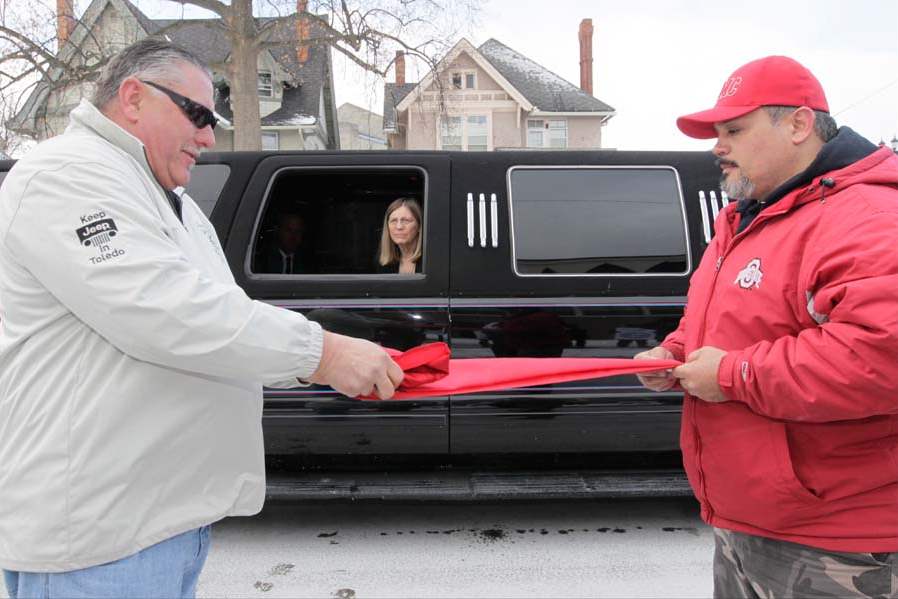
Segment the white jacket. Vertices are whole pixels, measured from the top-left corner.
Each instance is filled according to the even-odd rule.
[[[116,560],[180,533],[231,515],[249,515],[260,511],[265,495],[264,455],[261,430],[262,384],[310,376],[319,363],[323,339],[320,327],[300,315],[249,299],[235,283],[213,228],[192,199],[183,197],[183,225],[177,218],[149,168],[142,144],[85,101],[73,111],[66,134],[38,145],[9,172],[0,191],[0,568],[23,571],[69,571]]]

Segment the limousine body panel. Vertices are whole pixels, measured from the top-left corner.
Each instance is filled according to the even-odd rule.
[[[301,313],[335,332],[366,338],[400,350],[431,341],[447,341],[454,357],[629,357],[660,342],[677,325],[684,306],[689,278],[711,236],[711,220],[728,199],[716,192],[718,173],[708,152],[526,151],[500,152],[381,152],[242,152],[205,154],[196,166],[188,192],[211,218],[236,280],[251,297]],[[540,469],[575,465],[579,468],[601,467],[611,455],[670,454],[676,452],[682,394],[648,392],[632,375],[495,392],[401,401],[361,401],[342,397],[330,388],[313,386],[287,390],[266,389],[263,421],[267,454],[299,468],[467,468]],[[399,196],[414,197],[423,206],[423,272],[414,275],[376,274],[377,247],[385,204]],[[264,271],[255,259],[261,245],[271,238],[276,215],[288,210],[300,211],[305,221],[305,249],[314,253],[313,270],[296,275]],[[11,164],[0,162],[0,180]]]
[[[460,357],[523,356],[628,358],[659,342],[677,326],[684,305],[689,275],[700,257],[702,239],[687,226],[699,212],[685,200],[701,187],[716,184],[707,175],[711,161],[705,153],[559,152],[504,152],[487,155],[472,153],[453,155],[451,299],[453,355]],[[680,393],[657,394],[644,389],[633,376],[451,397],[450,402],[450,450],[454,455],[523,454],[580,454],[628,451],[673,451],[678,447]],[[538,272],[523,272],[518,263],[525,248],[531,258],[543,248],[547,254],[576,251],[553,237],[567,235],[576,239],[621,234],[613,207],[606,210],[607,221],[555,212],[576,210],[571,205],[586,197],[601,198],[603,194],[619,196],[626,187],[646,219],[654,208],[639,196],[658,192],[653,189],[637,190],[649,173],[671,198],[667,205],[658,205],[676,224],[655,223],[667,234],[677,236],[682,256],[664,272],[635,272],[626,261],[594,264],[589,272],[557,272],[569,266],[562,260],[541,261]],[[472,199],[475,204],[488,197],[487,217],[474,209],[474,240],[455,233],[470,221]],[[521,219],[527,208],[535,213],[532,223]],[[645,230],[644,243],[650,244],[652,232]],[[479,243],[485,230],[490,243]],[[515,178],[525,176],[516,192]],[[542,207],[526,207],[542,202]]]

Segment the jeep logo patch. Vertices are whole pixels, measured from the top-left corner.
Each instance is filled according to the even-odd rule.
[[[85,246],[98,246],[109,243],[110,240],[117,235],[118,230],[113,220],[109,218],[90,223],[76,230],[80,243]]]
[[[126,255],[126,249],[112,246],[114,238],[119,235],[119,231],[113,219],[108,217],[104,210],[81,216],[80,221],[82,226],[75,230],[80,244],[84,247],[96,249],[96,254],[86,257],[90,263],[95,265]]]

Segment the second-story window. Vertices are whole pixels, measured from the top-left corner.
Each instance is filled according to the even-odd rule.
[[[272,80],[272,73],[267,71],[260,71],[258,74],[258,95],[261,97],[272,97],[273,93]]]
[[[527,124],[527,147],[541,148],[544,147],[544,121],[537,119],[528,119]]]
[[[488,150],[488,128],[487,117],[482,115],[472,115],[467,117],[467,130],[466,132],[467,150],[480,150],[484,151]]]
[[[462,150],[463,134],[463,122],[461,117],[445,117],[441,123],[441,148],[445,150]]]
[[[263,131],[261,134],[262,150],[269,151],[275,151],[279,149],[279,133],[276,131]]]
[[[490,134],[489,119],[487,115],[467,115],[463,116],[454,116],[442,117],[440,131],[440,149],[447,150],[460,150],[483,151],[490,150]]]
[[[562,119],[549,120],[543,119],[528,119],[527,124],[527,147],[536,148],[568,148],[567,121]]]
[[[552,148],[567,148],[567,121],[563,120],[550,120],[548,128],[548,146]]]

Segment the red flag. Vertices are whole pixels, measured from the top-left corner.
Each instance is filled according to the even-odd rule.
[[[404,371],[405,377],[392,399],[401,399],[451,395],[531,386],[662,370],[676,367],[682,363],[675,360],[641,360],[621,358],[487,358],[451,359],[448,346],[444,343],[432,343],[415,347],[405,352],[387,349],[391,356]],[[365,396],[360,399],[377,399],[376,396]]]

